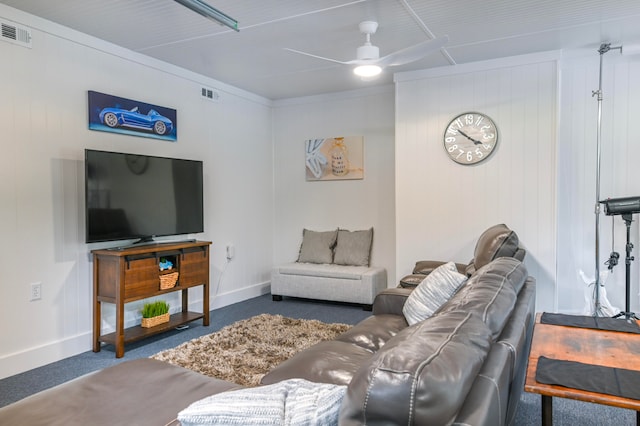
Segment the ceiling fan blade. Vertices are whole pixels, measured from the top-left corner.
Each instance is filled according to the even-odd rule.
[[[445,35],[434,39],[425,41],[420,43],[400,50],[383,57],[374,63],[383,67],[388,66],[397,66],[416,61],[441,48],[448,42],[448,36]]]
[[[284,48],[285,50],[299,54],[319,59],[336,63],[344,65],[349,65],[354,64],[358,61],[341,61],[316,55],[311,54],[306,52],[300,51],[294,49],[288,48]]]

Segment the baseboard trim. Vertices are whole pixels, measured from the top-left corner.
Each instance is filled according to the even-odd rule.
[[[0,357],[0,379],[2,379],[76,355],[92,350],[92,331],[88,330],[87,332],[27,349],[22,351],[6,355]],[[270,282],[264,282],[240,289],[211,296],[210,309],[213,310],[266,294],[270,292]],[[201,309],[201,299],[190,301],[194,309]],[[126,326],[134,325],[133,320],[126,321]],[[107,334],[110,330],[103,330]]]
[[[0,357],[0,380],[38,367],[39,367],[91,350],[92,344],[91,345],[92,335],[90,331],[78,335],[52,342]]]
[[[270,281],[256,284],[251,286],[229,292],[212,295],[211,310],[237,303],[266,294],[270,292]]]

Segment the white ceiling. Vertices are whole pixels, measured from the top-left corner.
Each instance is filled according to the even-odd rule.
[[[141,53],[179,66],[271,99],[296,97],[392,83],[392,72],[439,67],[501,57],[567,48],[593,48],[595,56],[601,42],[640,44],[640,0],[303,0],[207,0],[209,4],[237,20],[241,32],[236,32],[204,18],[172,0],[0,0],[4,4]],[[353,75],[350,67],[303,56],[284,50],[290,48],[340,60],[354,59],[356,49],[365,39],[358,29],[358,23],[364,20],[376,20],[380,26],[371,41],[380,48],[381,56],[434,37],[448,35],[450,40],[445,47],[424,59],[405,66],[386,69],[382,76],[374,81],[363,82]]]

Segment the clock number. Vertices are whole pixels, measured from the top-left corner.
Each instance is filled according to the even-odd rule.
[[[473,124],[474,118],[473,114],[467,114],[465,117],[465,121],[467,125],[469,125]]]
[[[478,116],[478,117],[475,124],[476,127],[480,126],[480,125],[484,119],[484,117],[482,116]]]
[[[448,149],[448,151],[452,153],[457,149],[458,149],[458,145],[451,145]]]
[[[461,149],[459,149],[459,152],[457,156],[456,157],[457,160],[462,154],[464,154],[465,151]]]
[[[454,137],[446,137],[445,140],[446,143],[452,143],[456,141],[456,138]]]
[[[485,150],[489,151],[492,147],[490,144],[485,144],[481,145],[485,148]]]
[[[483,134],[483,139],[492,139],[496,136],[495,135],[494,133],[490,133],[488,134]]]
[[[451,125],[447,130],[447,132],[454,135],[458,135],[458,130],[453,128]]]
[[[472,161],[473,159],[473,155],[471,151],[468,151],[466,154],[466,158],[468,162]]]
[[[457,124],[458,128],[460,128],[464,127],[463,123],[460,118],[457,118],[454,122],[454,124]]]
[[[480,149],[481,148],[476,148],[475,153],[479,158],[482,158],[484,155]]]

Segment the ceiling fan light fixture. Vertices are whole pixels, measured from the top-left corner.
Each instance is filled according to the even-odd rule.
[[[361,65],[356,67],[353,71],[355,75],[366,78],[369,77],[373,77],[378,75],[381,73],[382,69],[380,66],[372,64],[367,64],[365,65]]]
[[[375,60],[379,58],[379,49],[377,46],[373,46],[370,42],[366,42],[365,44],[357,48],[357,60]]]

